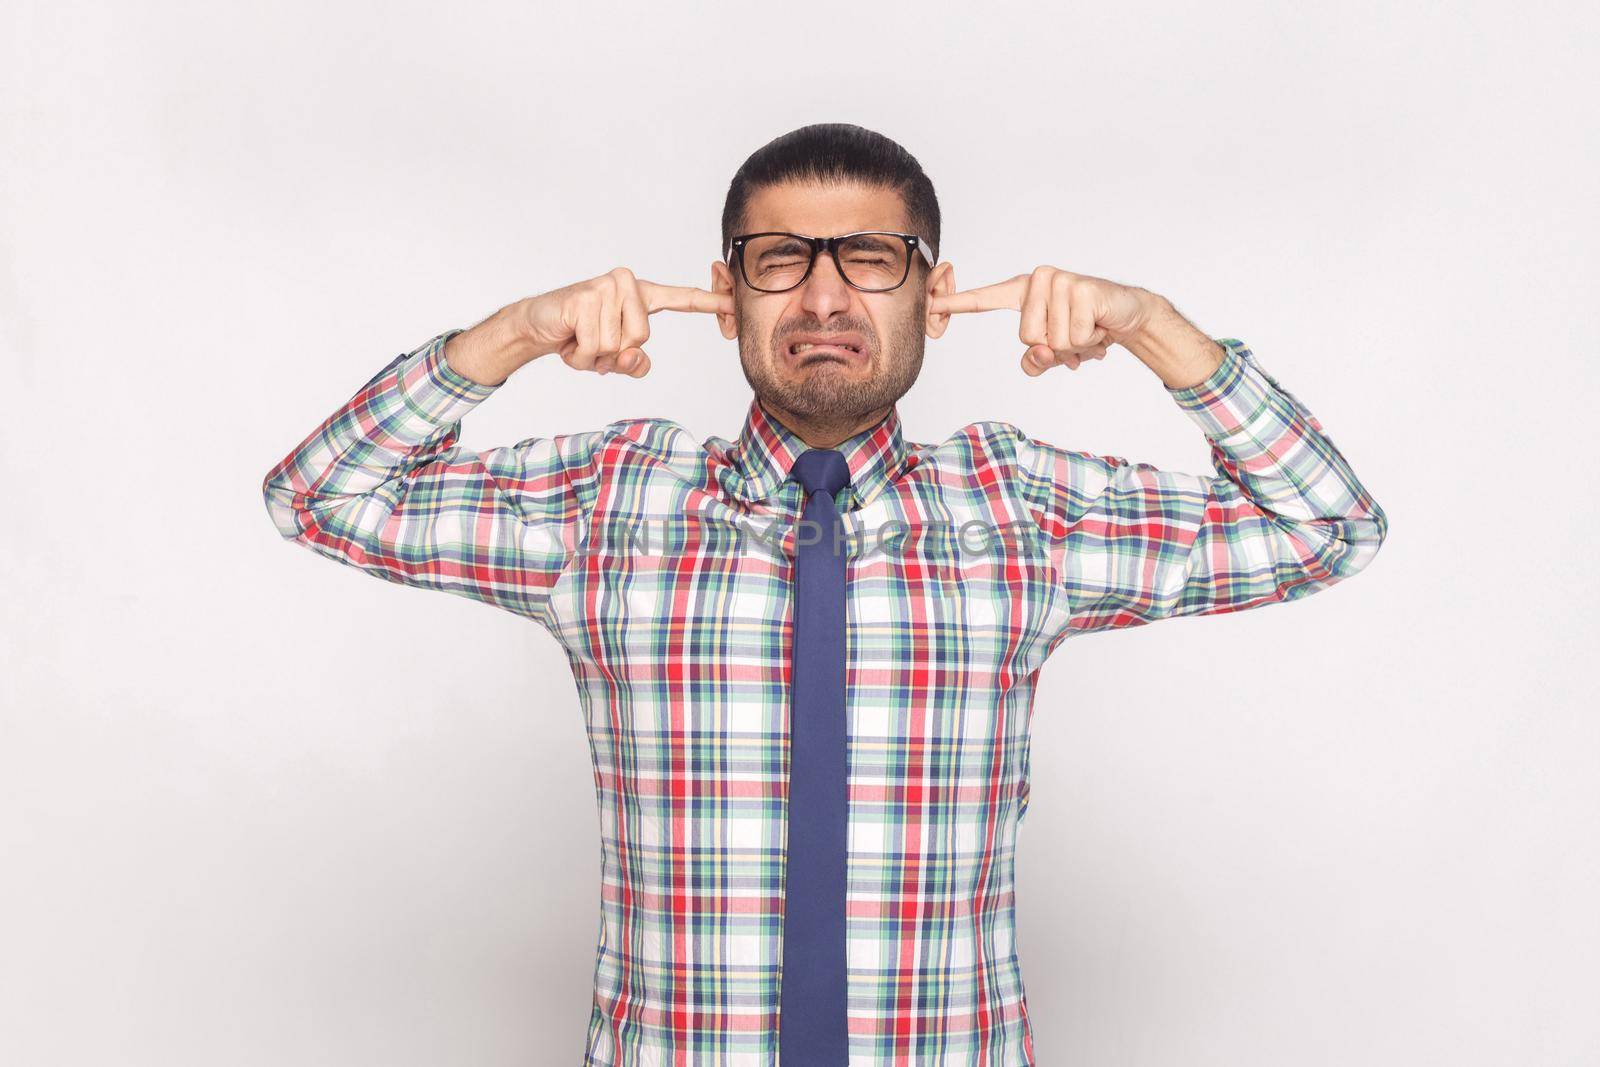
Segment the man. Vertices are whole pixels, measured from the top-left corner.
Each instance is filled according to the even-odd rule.
[[[790,132],[752,155],[730,185],[711,290],[651,284],[624,268],[510,305],[469,329],[450,329],[391,362],[265,476],[265,502],[285,538],[390,581],[474,597],[542,624],[567,650],[587,725],[602,826],[602,919],[585,1065],[1035,1064],[1031,1028],[1013,937],[1014,841],[1028,801],[1029,720],[1039,668],[1065,638],[1180,616],[1231,612],[1308,596],[1362,570],[1380,547],[1388,522],[1315,418],[1262,368],[1243,341],[1206,337],[1153,292],[1047,266],[962,294],[937,254],[941,221],[931,182],[899,144],[856,126],[827,123]],[[925,337],[941,337],[953,313],[1016,309],[1026,375],[1103,358],[1114,343],[1142,361],[1210,440],[1216,476],[1183,474],[1044,443],[1001,421],[972,422],[937,444],[905,440],[896,404],[918,377]],[[456,445],[461,419],[524,364],[553,353],[576,370],[643,376],[650,368],[648,315],[665,310],[715,314],[754,392],[737,438],[699,441],[670,419],[636,419],[472,453]]]

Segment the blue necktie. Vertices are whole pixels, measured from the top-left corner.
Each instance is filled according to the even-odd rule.
[[[779,1046],[781,1067],[848,1067],[846,960],[847,746],[845,703],[846,548],[842,521],[832,497],[850,481],[847,462],[837,449],[808,449],[796,459],[790,476],[803,486],[807,496],[795,542],[794,608],[788,838],[780,995]]]

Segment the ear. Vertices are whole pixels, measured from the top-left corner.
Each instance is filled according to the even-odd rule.
[[[725,263],[719,260],[712,263],[711,292],[734,294],[734,281],[731,271]],[[716,317],[721,331],[726,339],[733,340],[738,339],[738,321],[735,315],[717,313]]]
[[[949,261],[940,261],[930,273],[927,282],[927,293],[930,297],[936,295],[950,295],[956,291],[953,274],[953,267]],[[937,339],[946,331],[951,315],[948,311],[939,313],[929,313],[926,317],[925,329],[928,336]]]

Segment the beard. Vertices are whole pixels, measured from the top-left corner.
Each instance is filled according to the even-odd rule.
[[[783,336],[806,332],[825,334],[853,330],[864,338],[866,367],[859,369],[830,358],[795,364],[787,352],[787,341],[747,335],[742,329],[739,337],[740,359],[743,373],[758,399],[768,408],[789,414],[821,430],[849,428],[898,401],[911,387],[920,373],[926,340],[923,329],[927,296],[923,296],[891,325],[887,344],[862,320],[837,318],[826,329],[814,319],[787,324]]]

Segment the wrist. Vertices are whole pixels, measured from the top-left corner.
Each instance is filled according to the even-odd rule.
[[[1175,311],[1165,297],[1139,287],[1133,287],[1140,308],[1132,326],[1124,331],[1108,332],[1110,342],[1135,350],[1135,346],[1148,347],[1147,339],[1153,327]]]
[[[1203,381],[1220,366],[1224,353],[1214,340],[1187,321],[1165,297],[1150,292],[1148,296],[1148,310],[1138,328],[1116,341],[1137,357],[1171,389],[1186,388]]]
[[[526,331],[526,318],[518,304],[511,304],[471,328],[450,338],[445,347],[445,360],[454,371],[480,384],[497,386],[504,383],[512,373],[539,355]]]

